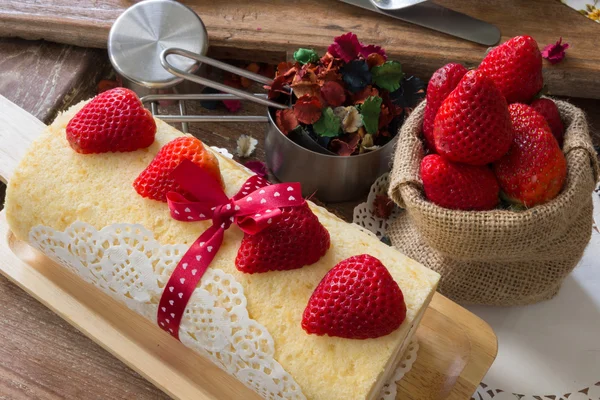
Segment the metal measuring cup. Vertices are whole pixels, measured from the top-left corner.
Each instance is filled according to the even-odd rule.
[[[381,148],[365,154],[344,157],[338,156],[319,146],[310,137],[300,138],[301,146],[280,131],[275,122],[274,114],[277,109],[289,108],[292,104],[281,104],[267,99],[265,94],[252,94],[205,78],[201,66],[209,65],[242,76],[265,85],[273,83],[270,79],[207,57],[208,39],[205,26],[194,11],[178,2],[167,0],[146,0],[127,9],[116,21],[109,36],[109,55],[115,69],[130,88],[142,96],[142,102],[149,105],[153,114],[168,122],[181,122],[183,131],[188,132],[188,123],[203,122],[268,122],[265,142],[267,166],[280,181],[297,181],[302,183],[304,196],[316,192],[319,199],[330,202],[353,200],[365,194],[376,179],[389,169],[396,138]],[[241,116],[187,115],[184,102],[195,100],[224,100],[239,99],[251,101],[268,107],[266,116]],[[162,115],[158,113],[157,101],[179,101],[180,115]],[[198,94],[206,86],[225,93],[213,94]],[[183,84],[192,85],[194,92],[190,93],[181,88]]]

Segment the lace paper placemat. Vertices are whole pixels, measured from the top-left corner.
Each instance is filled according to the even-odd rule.
[[[499,348],[497,359],[471,399],[480,400],[600,400],[600,186],[593,195],[595,224],[590,242],[580,262],[571,275],[567,277],[559,293],[554,299],[530,306],[505,308],[471,306],[467,308],[489,323],[498,336]]]

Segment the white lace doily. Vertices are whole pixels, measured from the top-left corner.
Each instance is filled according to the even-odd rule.
[[[368,195],[367,201],[360,204],[354,208],[353,217],[353,222],[373,233],[380,239],[384,237],[389,225],[389,221],[391,221],[397,216],[400,209],[397,205],[394,205],[393,211],[388,219],[377,217],[374,213],[374,203],[377,195],[387,195],[387,190],[389,186],[389,173],[386,173],[378,178],[372,185]]]
[[[154,238],[152,233],[139,224],[115,224],[99,230],[84,222],[74,222],[63,233],[44,226],[33,227],[29,235],[29,242],[51,258],[135,311],[155,323],[159,300],[171,273],[187,249],[186,245],[161,245]],[[182,343],[210,360],[268,400],[306,400],[299,386],[274,358],[275,351],[273,339],[265,327],[249,317],[243,288],[231,275],[213,267],[205,273],[198,288],[194,292],[186,308],[180,328],[179,336]]]
[[[34,226],[29,235],[29,243],[63,266],[146,318],[156,323],[157,307],[163,291],[173,270],[187,250],[187,245],[161,245],[154,238],[152,233],[139,224],[115,224],[99,230],[84,222],[75,222],[62,232],[43,226]],[[247,311],[243,287],[230,275],[218,269],[211,268],[203,276],[200,285],[194,292],[186,308],[180,328],[179,336],[182,343],[208,359],[268,400],[306,400],[300,387],[274,358],[274,342],[266,328],[250,318]],[[413,341],[409,345],[390,382],[383,387],[379,400],[394,400],[397,392],[396,383],[410,370],[417,356],[418,344]]]
[[[419,347],[419,345],[415,338],[410,343],[401,361],[397,367],[389,382],[383,387],[378,400],[395,400],[397,395],[397,385],[405,375],[407,373],[411,370],[412,366],[416,360]]]
[[[595,227],[592,232],[592,237],[583,257],[575,269],[566,279],[557,296],[551,300],[529,306],[506,308],[472,306],[468,308],[491,325],[498,337],[499,349],[497,358],[473,397],[477,400],[600,400],[600,231],[600,188],[593,194]]]

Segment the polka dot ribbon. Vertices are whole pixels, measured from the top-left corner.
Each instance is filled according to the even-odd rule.
[[[223,241],[225,230],[234,224],[247,234],[255,234],[269,226],[281,213],[281,207],[295,207],[304,204],[299,183],[288,183],[271,185],[264,179],[256,175],[248,179],[237,194],[229,200],[218,182],[206,171],[192,162],[185,159],[174,171],[172,176],[177,183],[197,201],[190,201],[176,192],[171,192],[166,196],[171,214],[174,219],[187,222],[206,220],[212,220],[213,224],[192,244],[173,271],[160,299],[157,320],[160,327],[179,340],[179,328],[184,311],[190,298],[198,283],[217,253]]]

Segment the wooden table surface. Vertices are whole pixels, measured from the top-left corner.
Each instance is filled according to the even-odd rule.
[[[401,61],[406,72],[426,78],[441,65],[453,60],[473,67],[481,61],[486,47],[412,24],[394,19],[334,0],[230,0],[226,1],[182,0],[201,16],[207,28],[211,47],[241,57],[261,57],[266,61],[308,45],[322,51],[331,43],[332,38],[348,31],[354,31],[363,42],[382,45],[393,57]],[[595,39],[600,33],[599,25],[556,0],[434,0],[438,4],[497,25],[502,34],[502,42],[514,36],[527,34],[533,36],[541,46],[556,42],[561,35],[570,44],[569,55],[561,64],[552,66],[546,62],[544,66],[547,83],[554,94],[593,98],[600,98],[600,53]],[[106,47],[108,32],[113,22],[124,9],[136,2],[131,0],[4,0],[0,11],[0,36],[32,37],[81,46]]]
[[[0,276],[0,394],[0,400],[65,399],[120,399],[152,400],[167,399],[166,395],[21,290]],[[45,122],[50,122],[57,112],[79,100],[94,95],[96,81],[105,73],[107,62],[105,53],[100,50],[88,50],[69,46],[9,39],[0,41],[0,93]],[[265,126],[261,124],[207,124],[193,127],[193,133],[209,144],[226,148],[231,152],[235,151],[237,137],[244,132],[260,139],[255,158],[264,159],[262,139]],[[600,126],[600,100],[572,99],[573,102],[586,110],[597,137]],[[351,219],[354,203],[328,204],[328,208],[347,220]],[[3,203],[4,186],[0,183],[0,204]],[[253,106],[245,105],[247,113],[257,112]]]

